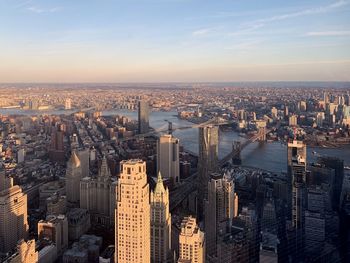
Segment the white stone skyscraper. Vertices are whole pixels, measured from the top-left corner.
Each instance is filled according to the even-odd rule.
[[[160,136],[160,137],[157,143],[157,172],[159,172],[163,175],[161,176],[166,179],[171,178],[175,184],[180,181],[180,175],[179,168],[180,170],[179,157],[179,140],[171,135],[168,134]]]
[[[169,191],[164,187],[162,178],[160,173],[158,174],[157,183],[155,189],[151,193],[150,199],[151,213],[151,261],[154,263],[159,263],[166,262],[171,256],[171,215],[169,212]]]
[[[232,178],[228,176],[216,173],[212,173],[210,180],[208,183],[208,198],[205,202],[205,223],[206,245],[206,253],[210,256],[214,258],[217,256],[217,249],[218,237],[220,233],[223,235],[229,232],[231,228],[233,219],[235,215],[235,210],[237,209],[235,206],[235,201],[234,182]]]
[[[120,166],[120,177],[118,181],[117,192],[117,197],[115,215],[115,262],[122,263],[126,262],[141,263],[150,263],[150,214],[149,191],[149,186],[147,182],[146,164],[143,160],[133,160],[121,161]]]
[[[199,228],[196,223],[196,219],[190,216],[184,218],[181,224],[181,231],[179,237],[179,256],[178,263],[205,263],[205,236],[203,232]]]
[[[17,185],[13,185],[12,179],[6,177],[1,164],[0,165],[0,183],[4,183],[0,187],[0,253],[6,253],[15,248],[16,248],[17,242],[22,239],[26,239],[28,235],[27,208],[27,195],[23,193],[21,188]]]
[[[82,170],[81,163],[75,151],[73,151],[71,155],[71,157],[67,164],[66,175],[66,191],[67,201],[69,206],[79,206],[80,192],[80,181],[82,178]]]

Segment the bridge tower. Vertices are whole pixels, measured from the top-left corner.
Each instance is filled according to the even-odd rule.
[[[232,150],[234,154],[233,153],[232,162],[234,165],[240,165],[242,164],[241,153],[241,142],[239,141],[234,141],[232,147],[233,149]]]
[[[259,142],[263,142],[266,141],[266,126],[262,127],[259,127],[258,132],[259,137],[258,140]]]
[[[256,120],[256,126],[258,130],[258,141],[261,142],[267,141],[266,140],[266,121],[262,120],[258,120],[257,122]]]
[[[168,121],[168,134],[171,135],[172,135],[173,131],[172,124],[172,122]]]

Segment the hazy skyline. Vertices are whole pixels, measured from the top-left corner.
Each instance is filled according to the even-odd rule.
[[[247,0],[243,1],[167,0],[89,1],[34,1],[0,0],[0,82],[138,82],[177,81],[266,81],[292,80],[350,81],[350,1],[341,0],[315,1],[257,1]]]

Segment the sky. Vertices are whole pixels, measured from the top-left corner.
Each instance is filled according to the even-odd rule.
[[[259,0],[118,0],[0,0],[0,82],[155,82],[260,81],[350,81],[350,0],[295,0],[291,1]]]

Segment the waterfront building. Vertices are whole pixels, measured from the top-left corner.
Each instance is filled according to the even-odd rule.
[[[162,177],[166,179],[172,179],[173,183],[178,183],[180,180],[180,174],[179,151],[179,140],[171,135],[166,134],[161,136],[157,142],[157,172],[162,174]]]

